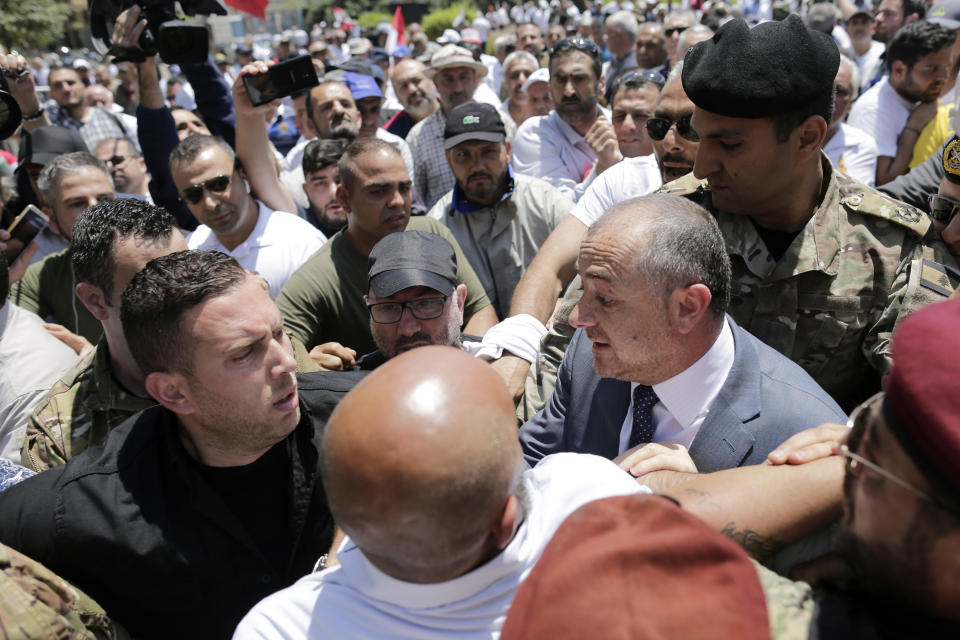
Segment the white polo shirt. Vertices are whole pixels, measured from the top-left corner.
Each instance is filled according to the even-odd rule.
[[[322,233],[312,225],[293,214],[274,210],[257,201],[259,207],[257,224],[249,236],[239,245],[231,250],[226,249],[208,226],[202,224],[186,238],[189,249],[220,251],[233,257],[246,269],[257,272],[267,280],[271,298],[276,298],[288,278],[327,241]]]

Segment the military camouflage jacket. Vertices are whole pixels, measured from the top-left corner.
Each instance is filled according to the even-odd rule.
[[[89,447],[103,444],[111,430],[132,415],[157,403],[152,399],[135,396],[122,388],[112,374],[106,340],[101,340],[95,350],[83,358],[56,383],[32,413],[21,450],[21,463],[32,470],[41,471],[64,463]]]
[[[104,610],[88,596],[66,582],[39,563],[4,545],[0,545],[0,638],[9,639],[54,638],[69,638],[79,640],[105,639],[114,637],[112,625]]]
[[[799,364],[847,410],[879,388],[881,378],[890,366],[891,335],[899,322],[916,309],[949,296],[955,286],[955,262],[924,212],[880,193],[835,171],[826,160],[823,167],[828,183],[824,198],[807,224],[778,261],[773,258],[749,217],[716,210],[708,184],[689,175],[663,186],[660,191],[684,196],[707,208],[717,219],[731,257],[733,280],[729,312],[742,327]]]

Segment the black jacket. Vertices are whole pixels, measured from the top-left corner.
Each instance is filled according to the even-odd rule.
[[[91,448],[63,466],[43,472],[0,494],[0,541],[37,560],[93,597],[108,613],[138,638],[229,638],[242,616],[263,597],[289,585],[307,573],[332,544],[334,525],[319,476],[319,448],[322,428],[334,407],[357,381],[341,373],[338,377],[313,374],[299,376],[302,420],[285,442],[290,466],[290,492],[277,498],[288,500],[293,539],[286,565],[279,570],[262,555],[234,515],[198,471],[178,440],[176,415],[160,406],[147,409],[116,427],[102,447]]]

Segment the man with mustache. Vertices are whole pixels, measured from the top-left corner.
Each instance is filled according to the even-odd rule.
[[[274,210],[256,199],[248,190],[243,169],[237,161],[233,150],[221,139],[203,135],[193,135],[180,142],[170,154],[170,170],[181,197],[201,225],[186,238],[190,249],[218,250],[237,258],[244,267],[261,274],[268,281],[271,297],[276,297],[286,281],[300,266],[324,244],[325,238],[315,227],[293,214]]]
[[[472,100],[481,80],[487,73],[486,66],[476,61],[467,49],[453,44],[447,44],[435,53],[424,73],[435,85],[441,108],[428,117],[414,125],[407,137],[415,162],[414,180],[425,207],[429,210],[436,202],[454,186],[455,178],[443,154],[443,136],[447,115],[455,106]]]
[[[404,108],[392,117],[384,126],[387,131],[402,138],[406,138],[413,126],[435,112],[440,107],[436,95],[436,90],[432,82],[425,74],[425,67],[423,63],[413,58],[406,58],[396,63],[390,77],[398,100]]]
[[[905,26],[890,40],[885,56],[885,63],[889,75],[865,92],[852,106],[848,120],[849,124],[862,130],[875,140],[878,150],[876,185],[882,185],[905,173],[913,156],[913,150],[922,131],[935,115],[939,106],[938,99],[951,69],[951,51],[957,36],[955,30],[928,21],[916,21]]]
[[[604,146],[599,154],[588,141],[603,126],[613,132],[610,114],[597,102],[605,87],[601,71],[602,63],[600,49],[592,42],[576,38],[561,41],[551,49],[549,63],[550,87],[555,109],[547,116],[528,118],[518,129],[514,141],[514,166],[518,172],[544,179],[560,189],[563,194],[575,201],[581,197],[594,177],[620,160],[619,150],[615,140]]]
[[[498,110],[485,103],[469,102],[451,109],[444,133],[447,160],[456,178],[454,189],[440,199],[427,215],[448,227],[477,273],[499,317],[505,317],[517,283],[545,240],[573,207],[573,202],[547,182],[514,172],[510,164],[510,142],[506,138],[506,128]]]

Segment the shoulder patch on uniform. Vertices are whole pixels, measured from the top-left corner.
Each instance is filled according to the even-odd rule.
[[[960,177],[960,139],[953,138],[944,149],[943,158],[943,167],[946,173],[955,176]]]
[[[931,228],[930,218],[922,210],[885,195],[870,188],[864,187],[857,197],[848,197],[840,200],[845,206],[862,214],[881,218],[889,221],[899,226],[908,228],[920,237],[924,237]]]
[[[922,262],[921,280],[920,285],[944,296],[950,296],[957,288],[960,283],[960,271],[952,267],[935,262],[924,258]]]

